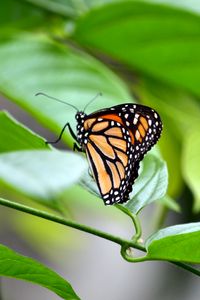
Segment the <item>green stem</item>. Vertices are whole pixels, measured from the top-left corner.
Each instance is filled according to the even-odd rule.
[[[17,210],[23,212],[48,220],[67,226],[77,229],[81,231],[89,233],[93,235],[98,236],[105,239],[121,245],[122,249],[121,248],[121,253],[124,259],[130,262],[143,261],[145,260],[145,257],[137,258],[133,258],[129,256],[128,256],[127,252],[126,252],[128,248],[133,248],[146,252],[146,251],[145,247],[132,240],[129,240],[123,239],[117,236],[114,236],[108,233],[98,230],[82,224],[77,223],[73,221],[64,219],[61,217],[33,208],[14,202],[1,198],[0,199],[0,204],[4,206],[12,208]],[[179,262],[170,262],[186,270],[191,272],[196,275],[200,276],[200,271],[187,264]]]
[[[147,260],[146,256],[139,257],[129,256],[127,252],[128,248],[130,248],[128,244],[123,244],[121,248],[121,254],[123,258],[127,261],[132,263],[148,261],[148,258]],[[170,262],[175,265],[192,273],[198,276],[200,276],[200,270],[195,268],[188,264],[180,262],[168,261],[166,262]],[[142,251],[146,252],[146,250],[144,247],[143,249],[139,249]]]
[[[185,263],[177,262],[172,262],[173,264],[178,266],[198,276],[200,276],[200,270],[193,267]]]
[[[134,225],[135,230],[135,234],[132,238],[133,241],[137,242],[140,238],[142,234],[142,231],[139,219],[138,219],[137,215],[136,215],[132,213],[127,209],[123,206],[119,204],[117,204],[114,206],[123,212],[130,217]]]
[[[4,206],[8,207],[36,216],[40,217],[44,219],[48,220],[67,226],[92,234],[111,241],[116,243],[120,245],[127,244],[131,245],[129,246],[141,250],[144,248],[135,242],[127,240],[121,238],[99,230],[85,225],[83,224],[77,223],[71,220],[68,220],[53,214],[48,213],[37,209],[26,206],[19,203],[14,202],[1,198],[0,199],[0,204]]]
[[[122,245],[121,250],[121,254],[122,256],[126,261],[134,263],[135,262],[141,262],[146,260],[145,257],[147,256],[137,257],[132,256],[134,255],[130,256],[127,252],[127,250],[131,247],[127,244],[123,244],[125,245]],[[146,252],[146,250],[143,246],[143,249],[140,249],[145,252]]]

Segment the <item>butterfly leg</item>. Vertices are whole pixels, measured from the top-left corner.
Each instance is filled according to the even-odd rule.
[[[73,138],[77,141],[77,138],[71,127],[69,123],[66,123],[63,128],[57,140],[53,141],[47,141],[44,143],[49,144],[54,144],[58,143],[61,139],[64,131],[66,128],[67,126],[68,128],[70,133]]]
[[[77,151],[76,150],[79,152],[83,152],[82,148],[80,147],[75,143],[74,142],[73,151]]]

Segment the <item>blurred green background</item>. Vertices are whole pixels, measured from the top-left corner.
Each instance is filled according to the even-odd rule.
[[[99,92],[104,93],[88,109],[88,113],[100,108],[131,101],[146,104],[156,109],[161,116],[164,126],[162,137],[158,146],[161,154],[167,162],[169,173],[169,181],[168,194],[180,205],[181,214],[171,211],[159,204],[146,208],[141,214],[145,237],[160,225],[175,224],[198,220],[200,209],[200,56],[200,2],[196,0],[135,1],[47,0],[8,0],[1,4],[0,17],[0,99],[1,109],[7,110],[18,120],[48,140],[57,137],[67,120],[75,127],[74,111],[50,100],[34,97],[35,93],[42,91],[73,104],[81,109]],[[200,289],[195,277],[170,265],[152,262],[133,265],[123,261],[119,255],[117,246],[103,240],[4,208],[0,208],[1,226],[0,232],[1,242],[27,255],[37,258],[51,266],[70,281],[77,292],[84,299],[90,300],[109,299],[113,300],[152,299],[199,299]],[[61,197],[60,203],[64,206],[66,214],[82,222],[128,238],[132,234],[128,220],[113,207],[105,207],[102,201],[78,186],[67,190]],[[1,287],[4,300],[29,299],[58,299],[47,291],[30,284],[2,278]],[[33,199],[1,182],[1,196],[38,207],[45,205],[50,209],[51,205],[37,199]],[[66,131],[59,148],[71,148],[72,140]],[[4,147],[9,139],[0,127],[1,143],[0,152],[10,151]],[[1,119],[2,129],[6,119]]]

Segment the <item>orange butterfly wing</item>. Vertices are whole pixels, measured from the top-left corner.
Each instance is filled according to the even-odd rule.
[[[144,155],[157,141],[160,135],[162,128],[162,124],[159,116],[155,111],[148,107],[140,105],[127,104],[125,105],[121,105],[105,110],[101,110],[88,116],[84,123],[84,129],[87,130],[88,136],[88,140],[84,147],[93,175],[103,199],[106,204],[122,203],[128,200],[134,181],[138,176],[139,163],[142,159]]]

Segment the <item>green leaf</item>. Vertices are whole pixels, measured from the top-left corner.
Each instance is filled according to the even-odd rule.
[[[163,205],[172,210],[178,213],[182,212],[181,211],[180,205],[173,199],[168,195],[165,195],[164,197],[159,200],[159,204]]]
[[[89,106],[86,112],[94,111],[103,107],[107,107],[124,102],[130,101],[131,97],[122,81],[103,65],[91,57],[80,52],[76,52],[65,46],[51,41],[42,35],[27,35],[8,37],[5,39],[0,39],[0,91],[12,100],[35,116],[38,120],[53,131],[59,134],[65,123],[69,122],[75,130],[75,112],[73,108],[67,106],[41,96],[37,97],[33,96],[38,92],[45,92],[50,95],[66,101],[74,105],[80,110],[100,91],[104,94]],[[68,130],[62,138],[66,137]]]
[[[52,150],[54,151],[46,150],[38,150],[30,151],[18,151],[0,155],[0,179],[8,185],[25,194],[35,199],[50,205],[50,203],[53,205],[56,198],[67,188],[79,180],[86,166],[85,160],[82,157],[71,152]]]
[[[81,2],[83,1],[78,1],[78,3],[73,5],[73,2],[64,0],[24,0],[27,2],[46,10],[47,11],[52,13],[57,14],[64,17],[71,17],[73,18],[80,14],[85,8],[84,3],[82,7]]]
[[[127,1],[137,2],[141,1],[142,2],[157,3],[159,4],[173,6],[183,8],[197,14],[200,13],[200,6],[198,6],[198,0],[189,0],[191,1],[185,0],[145,0],[129,0]],[[97,6],[104,5],[110,2],[125,2],[122,0],[95,0],[97,1],[89,0],[85,0],[87,4],[89,7],[93,7]]]
[[[33,149],[47,149],[48,147],[45,143],[45,142],[40,136],[33,132],[13,118],[10,114],[4,111],[0,111],[0,142],[1,140],[0,147],[0,152],[6,152],[18,150]]]
[[[42,286],[50,290],[55,293],[62,298],[68,300],[76,300],[80,299],[75,293],[70,284],[56,273],[50,269],[35,260],[21,255],[15,252],[4,245],[0,245],[0,275],[2,276],[11,277],[28,281]]]
[[[180,142],[177,138],[176,135],[174,128],[178,128],[170,121],[171,120],[166,118],[162,118],[164,126],[163,131],[162,138],[159,145],[160,150],[167,164],[169,176],[169,180],[168,193],[173,197],[178,197],[180,194],[182,190],[183,186],[183,179],[181,171],[181,158],[180,154],[182,150]],[[176,174],[176,176],[173,175]]]
[[[12,30],[13,32],[20,28],[24,28],[27,30],[28,28],[35,27],[39,27],[44,20],[44,15],[42,11],[37,9],[38,8],[34,8],[23,1],[13,0],[6,0],[2,6],[1,5],[0,16],[0,23],[1,27],[0,28],[1,33],[5,34],[5,30],[9,29],[10,33]]]
[[[183,145],[182,166],[182,170],[184,178],[186,182],[189,186],[194,194],[195,200],[194,211],[199,213],[200,209],[200,168],[199,170],[200,162],[199,150],[200,148],[200,127],[198,123],[196,125],[190,126],[190,129],[185,137]]]
[[[184,224],[173,226],[168,227],[160,230],[154,234],[146,240],[147,255],[144,259],[151,260],[164,260],[184,262],[193,263],[200,263],[200,249],[199,245],[200,235],[200,222],[196,223],[192,223]]]
[[[200,57],[199,53],[200,43],[200,20],[199,15],[167,6],[143,2],[138,2],[122,2],[105,5],[97,9],[91,11],[79,20],[75,31],[73,37],[78,43],[97,52],[102,52],[126,64],[140,72],[166,82],[184,88],[200,96],[200,87],[199,83],[200,71]]]
[[[166,163],[161,159],[149,153],[144,159],[141,165],[140,174],[136,180],[133,186],[133,190],[130,195],[130,199],[124,206],[129,209],[132,213],[136,214],[144,207],[154,201],[158,200],[163,197],[166,193],[168,184],[168,175]]]
[[[77,15],[82,14],[88,10],[96,7],[105,5],[109,3],[116,2],[125,2],[122,0],[86,0],[80,1],[52,0],[25,0],[25,1],[34,5],[42,8],[55,14],[56,14],[67,17],[73,17]],[[197,14],[200,13],[200,9],[197,4],[197,0],[190,0],[188,3],[188,0],[133,0],[128,0],[130,3],[130,1],[135,2],[137,1],[155,3],[160,3],[166,5],[171,5],[176,7],[184,8]]]
[[[139,172],[139,176],[133,185],[133,190],[130,196],[130,200],[124,205],[131,213],[135,214],[139,212],[143,207],[149,204],[154,201],[158,200],[166,194],[168,182],[168,174],[166,165],[164,161],[156,156],[149,153],[144,159],[141,164]],[[92,193],[98,197],[101,197],[96,184],[92,177],[87,172],[81,179],[80,184],[90,191]]]
[[[80,185],[99,198],[101,198],[101,196],[98,189],[97,185],[91,173],[90,169],[89,169],[87,170],[86,170],[79,183]]]
[[[152,0],[141,0],[139,1],[144,1],[152,3],[158,3],[166,5],[170,5],[172,6],[179,7],[192,12],[196,14],[199,14],[200,12],[200,7],[198,1],[199,0],[189,0],[191,1],[185,0]],[[136,0],[132,0],[134,1]]]

